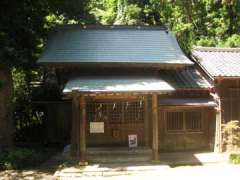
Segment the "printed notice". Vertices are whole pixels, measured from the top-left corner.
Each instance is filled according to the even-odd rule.
[[[104,122],[90,122],[90,133],[104,133]]]
[[[133,148],[138,146],[137,137],[137,135],[135,134],[131,134],[133,135],[128,135],[129,145],[130,148]]]

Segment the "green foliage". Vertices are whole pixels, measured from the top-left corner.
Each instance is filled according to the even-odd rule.
[[[18,141],[27,141],[32,138],[32,139],[37,138],[32,134],[30,138],[29,136],[29,129],[33,129],[35,131],[39,129],[43,123],[44,113],[38,109],[36,109],[32,102],[33,100],[33,96],[37,96],[39,95],[34,92],[33,93],[33,88],[28,79],[29,73],[30,75],[32,80],[40,80],[35,77],[40,77],[40,73],[39,75],[38,72],[33,71],[27,72],[23,70],[20,68],[13,68],[12,74],[14,87],[14,111],[13,118],[14,116],[15,134],[15,140]],[[42,94],[42,101],[44,96]],[[40,137],[40,134],[37,136]],[[48,94],[48,92],[46,93],[44,94]]]
[[[201,37],[203,38],[199,38],[201,39],[197,41],[196,44],[196,45],[201,46],[210,47],[214,47],[216,44],[216,40],[214,38],[206,37]]]
[[[219,45],[223,46],[221,47],[240,47],[240,35],[238,34],[233,34],[233,35],[229,37]]]
[[[113,24],[116,18],[117,12],[116,14],[117,8],[117,3],[116,5],[117,0],[100,0],[102,1],[95,0],[91,0],[91,3],[89,4],[90,14],[92,14],[95,18],[98,23],[105,24]]]
[[[138,0],[140,1],[132,0],[92,0],[90,3],[91,14],[95,16],[97,22],[105,24],[115,24],[138,25],[164,25],[176,33],[180,44],[184,51],[188,52],[192,45],[211,46],[240,47],[239,40],[240,18],[240,1],[236,0],[224,0],[220,1],[210,0],[195,1],[181,0],[167,0],[163,1],[155,0]]]
[[[13,66],[18,66],[30,69],[33,67],[42,49],[48,31],[57,25],[62,24],[74,24],[78,23],[85,24],[91,23],[110,24],[143,25],[165,25],[171,30],[175,32],[183,49],[187,52],[192,45],[214,46],[235,47],[239,47],[240,11],[240,0],[221,0],[217,1],[213,0],[192,1],[184,0],[165,0],[163,1],[155,0],[61,0],[56,1],[52,0],[35,1],[30,3],[26,0],[19,1],[13,0],[2,0],[0,8],[0,48],[0,57],[1,63],[9,64]]]
[[[240,154],[230,154],[229,161],[233,164],[240,164]]]
[[[89,12],[88,6],[89,0],[57,0],[59,1],[51,0],[32,1],[26,0],[1,0],[0,9],[0,63],[10,65],[14,67],[19,67],[27,69],[31,69],[34,65],[40,54],[42,49],[42,45],[46,38],[48,31],[53,27],[58,24],[76,23],[80,23],[84,24],[89,22],[94,23],[94,20],[88,12]]]
[[[0,5],[0,64],[7,65],[13,69],[14,95],[14,117],[16,129],[20,129],[27,126],[41,122],[40,116],[35,111],[32,104],[32,92],[31,81],[38,81],[42,80],[42,75],[41,70],[37,69],[36,62],[43,48],[48,32],[52,30],[56,25],[63,24],[70,24],[77,23],[81,24],[90,23],[95,23],[94,18],[89,13],[89,0],[57,0],[59,1],[51,0],[32,1],[26,0],[1,0]],[[12,120],[9,120],[5,123],[8,123]]]
[[[54,149],[38,148],[39,149],[27,148],[15,148],[13,149],[8,150],[10,151],[5,151],[0,153],[0,169],[20,169],[29,167],[36,166],[48,159],[55,151]]]
[[[1,169],[11,169],[20,168],[22,162],[24,164],[23,162],[29,159],[33,156],[35,152],[33,150],[25,149],[26,148],[21,149],[17,148],[18,149],[11,149],[10,151],[1,153],[0,158],[0,165]]]
[[[227,151],[232,151],[232,152],[240,150],[240,124],[238,120],[233,120],[223,125],[223,141],[226,146]]]

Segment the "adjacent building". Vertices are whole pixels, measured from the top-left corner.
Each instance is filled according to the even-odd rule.
[[[240,121],[240,62],[240,48],[225,48],[203,47],[195,47],[192,51],[192,56],[194,60],[205,74],[211,84],[215,88],[214,92],[218,95],[221,108],[222,119],[221,123],[223,124],[228,122],[232,120],[236,120]]]

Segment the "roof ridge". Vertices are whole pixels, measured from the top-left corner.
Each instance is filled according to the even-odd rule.
[[[213,47],[206,47],[198,46],[194,46],[192,50],[204,52],[235,52],[240,53],[240,48],[229,48]]]
[[[77,29],[75,28],[82,29],[88,29],[99,30],[97,29],[106,30],[126,29],[139,30],[159,30],[168,31],[167,27],[165,26],[154,26],[138,25],[140,26],[134,25],[90,25],[92,24],[87,25],[75,24],[72,24],[68,25],[58,25],[55,29],[59,30],[64,29]]]

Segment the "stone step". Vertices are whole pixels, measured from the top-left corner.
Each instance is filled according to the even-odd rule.
[[[88,154],[91,155],[109,155],[107,154],[116,155],[147,155],[151,154],[152,150],[149,148],[120,148],[122,147],[118,148],[114,147],[115,148],[88,148]]]
[[[151,149],[147,147],[130,148],[124,147],[102,147],[100,148],[88,148],[88,156],[89,162],[98,163],[119,163],[138,162],[146,162],[151,161]]]
[[[125,156],[121,155],[123,156],[116,156],[112,157],[114,156],[109,157],[105,156],[99,157],[101,156],[90,156],[88,157],[90,164],[91,162],[94,163],[127,163],[132,162],[130,163],[137,162],[135,163],[142,162],[151,162],[151,158],[150,154],[149,156],[144,155],[146,156],[138,155],[139,156],[135,155],[126,155],[128,156],[124,155]]]

